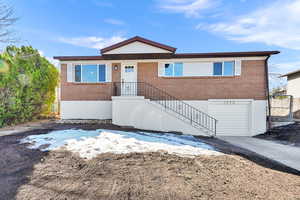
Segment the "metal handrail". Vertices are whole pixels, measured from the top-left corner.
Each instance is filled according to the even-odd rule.
[[[171,95],[165,91],[150,84],[145,82],[113,82],[114,96],[145,96],[145,98],[150,100],[163,106],[164,108],[176,113],[182,117],[187,121],[194,127],[199,126],[205,129],[210,132],[215,136],[216,134],[216,126],[217,120],[211,116],[204,112]]]

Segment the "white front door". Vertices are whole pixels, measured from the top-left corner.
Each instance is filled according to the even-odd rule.
[[[123,63],[121,69],[121,95],[124,96],[136,96],[137,94],[137,70],[136,63]]]

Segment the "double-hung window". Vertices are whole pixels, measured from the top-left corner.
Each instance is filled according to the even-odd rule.
[[[164,75],[168,77],[178,77],[183,76],[183,63],[179,62],[174,62],[176,63],[166,63],[164,66]]]
[[[235,72],[235,62],[233,61],[226,61],[224,62],[214,62],[213,65],[213,75],[216,76],[234,76]]]
[[[106,82],[106,65],[102,64],[91,64],[89,65],[75,65],[75,82],[89,83]]]

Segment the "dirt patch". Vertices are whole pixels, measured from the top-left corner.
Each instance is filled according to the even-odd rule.
[[[18,191],[16,198],[20,200],[27,199],[37,200],[41,198],[48,199],[154,199],[231,199],[300,199],[300,177],[264,168],[237,156],[202,156],[194,159],[190,158],[184,158],[163,153],[133,153],[124,155],[108,154],[103,154],[94,159],[86,161],[71,153],[64,151],[51,152],[42,162],[36,165],[28,183],[21,186]]]
[[[270,129],[267,133],[256,136],[255,137],[263,139],[270,140],[278,142],[282,144],[285,144],[292,145],[300,147],[300,123],[298,122],[296,122],[296,123],[284,126],[277,127]]]
[[[6,136],[2,136],[0,139],[0,199],[14,199],[15,194],[19,186],[28,182],[29,181],[28,177],[29,177],[33,169],[34,165],[38,163],[43,157],[47,155],[47,153],[36,150],[31,150],[25,147],[25,145],[19,145],[19,139],[25,136],[11,136],[13,137]]]
[[[184,158],[164,153],[135,153],[123,155],[102,154],[96,158],[87,161],[82,159],[78,156],[66,151],[43,152],[29,149],[23,144],[19,144],[19,140],[29,135],[43,134],[53,130],[76,128],[90,130],[101,129],[110,129],[126,131],[139,131],[135,129],[128,129],[106,124],[49,124],[43,129],[0,137],[0,199],[6,200],[17,199],[124,199],[254,199],[300,199],[300,176],[281,172],[269,169],[240,157],[232,155],[217,156],[203,156],[194,158]],[[238,153],[255,161],[262,159],[267,167],[278,169],[277,165],[256,155],[227,144],[222,144],[216,139],[210,138],[202,139],[206,142],[227,153]],[[283,168],[286,172],[291,172],[287,168]]]
[[[12,135],[0,136],[0,200],[9,200],[13,199],[16,194],[19,187],[24,184],[28,182],[32,172],[34,169],[34,165],[40,162],[49,153],[36,150],[29,149],[24,145],[19,144],[19,141],[23,138],[29,135],[45,134],[50,131],[75,128],[79,128],[89,130],[93,130],[101,128],[106,129],[114,129],[123,130],[122,128],[115,126],[107,124],[108,125],[102,124],[58,124],[51,122],[53,123],[48,123],[42,124],[43,128],[24,132]]]

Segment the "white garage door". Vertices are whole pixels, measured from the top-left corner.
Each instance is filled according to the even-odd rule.
[[[251,120],[250,108],[251,102],[249,101],[228,101],[224,100],[226,101],[213,101],[209,103],[209,113],[213,116],[218,120],[217,125],[217,136],[223,135],[232,136],[241,136],[250,135],[250,118]]]

